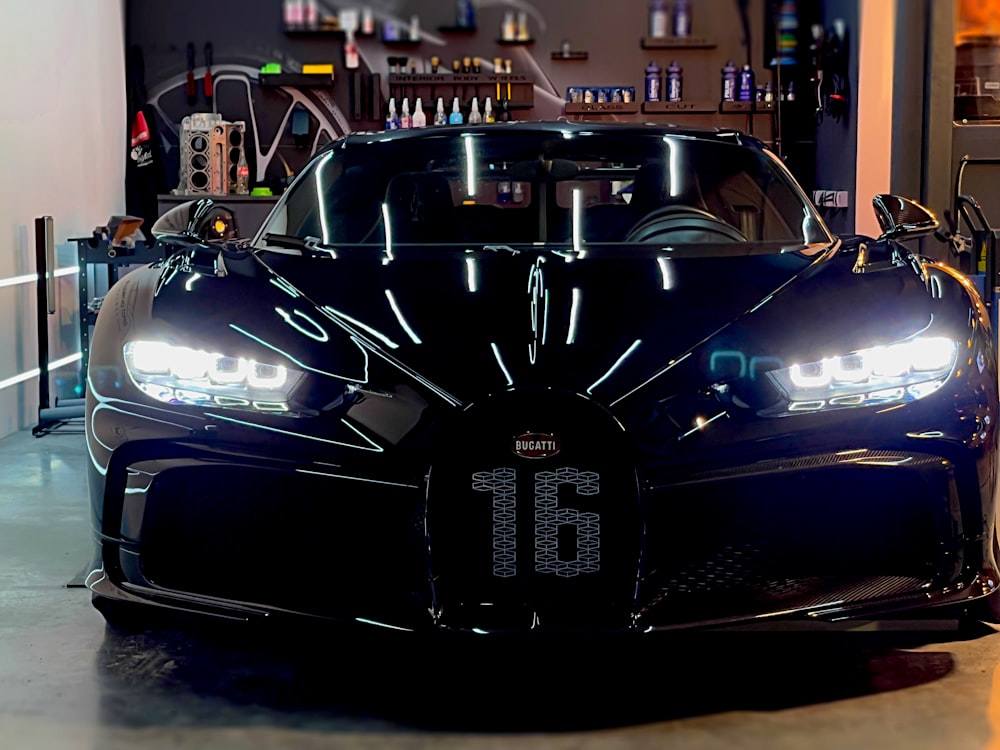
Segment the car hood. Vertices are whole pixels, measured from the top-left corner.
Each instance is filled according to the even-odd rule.
[[[556,387],[611,400],[632,389],[756,307],[817,263],[819,256],[781,254],[675,257],[662,251],[576,257],[547,252],[513,252],[507,249],[490,252],[417,251],[397,253],[391,260],[344,257],[322,260],[262,252],[255,258],[273,276],[269,288],[287,288],[288,299],[277,315],[310,342],[300,352],[310,366],[327,373],[338,370],[334,358],[343,348],[326,345],[327,327],[347,333],[366,350],[465,402],[484,392],[495,392],[513,387]]]

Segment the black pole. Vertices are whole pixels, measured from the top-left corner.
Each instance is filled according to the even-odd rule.
[[[35,237],[35,266],[37,275],[36,292],[36,306],[39,380],[39,410],[50,408],[49,357],[49,348],[48,327],[50,270],[48,266],[49,250],[52,234],[52,216],[41,216],[34,219]]]

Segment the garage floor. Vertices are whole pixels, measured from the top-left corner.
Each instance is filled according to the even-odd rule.
[[[643,648],[585,640],[561,647],[508,643],[486,649],[482,643],[445,644],[406,636],[353,638],[291,633],[268,641],[257,633],[161,631],[129,636],[108,630],[78,583],[91,553],[85,482],[86,451],[79,429],[70,425],[38,439],[25,432],[0,440],[0,747],[9,750],[36,748],[241,748],[597,748],[792,748],[1000,749],[1000,635],[960,638],[949,626],[930,632],[857,632],[834,638],[819,634],[731,635],[654,641]]]

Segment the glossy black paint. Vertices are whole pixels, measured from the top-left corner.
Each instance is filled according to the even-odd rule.
[[[368,248],[341,248],[329,257],[308,257],[232,244],[199,250],[222,260],[192,266],[180,259],[131,272],[111,289],[97,322],[89,370],[87,422],[92,503],[98,553],[89,582],[98,606],[144,603],[241,619],[299,614],[412,629],[435,628],[489,632],[531,630],[641,630],[742,622],[768,616],[858,616],[969,600],[994,589],[997,386],[996,355],[987,310],[966,278],[889,240],[852,238],[807,252],[745,252],[726,244],[665,253],[663,245],[594,246],[579,254],[555,244],[503,249],[397,246],[390,260]],[[941,390],[916,402],[766,417],[779,399],[766,370],[905,339],[927,329],[963,342],[957,370]],[[285,414],[159,403],[137,389],[122,363],[122,344],[147,337],[289,365],[306,373]],[[535,460],[512,451],[511,440],[526,433],[553,436],[559,452]],[[733,361],[757,362],[744,373],[727,368]]]

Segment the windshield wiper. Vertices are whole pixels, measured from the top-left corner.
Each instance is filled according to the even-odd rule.
[[[268,233],[262,236],[262,241],[268,245],[285,248],[296,249],[311,257],[321,257],[325,258],[336,257],[336,248],[323,242],[320,238],[308,235],[304,237],[277,233]]]

